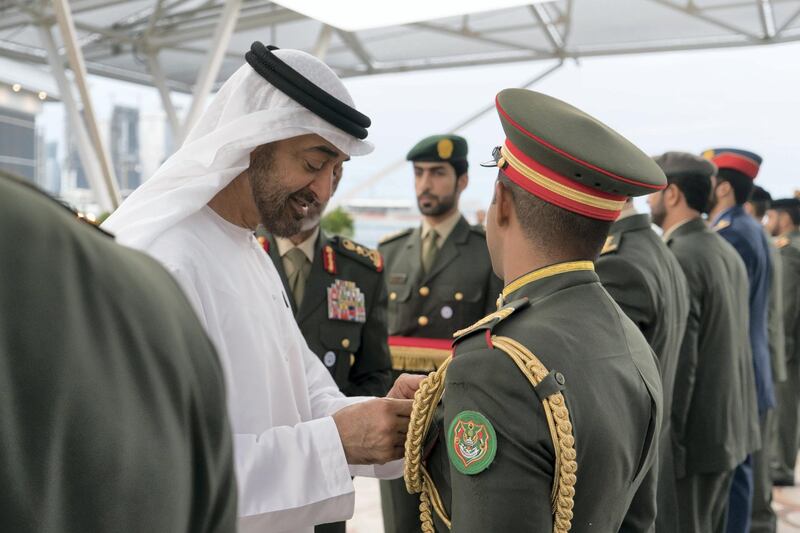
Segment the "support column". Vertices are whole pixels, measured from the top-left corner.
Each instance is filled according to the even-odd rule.
[[[56,17],[67,53],[68,60],[80,93],[86,127],[89,137],[93,144],[102,173],[103,185],[107,195],[110,200],[112,209],[116,209],[121,202],[116,179],[110,157],[102,142],[88,87],[86,69],[81,50],[77,42],[77,35],[69,6],[67,0],[52,0]]]
[[[179,137],[179,145],[181,144],[197,121],[205,108],[205,104],[218,73],[237,21],[241,5],[241,0],[227,0],[221,18],[216,27],[208,53],[207,59],[198,75],[191,106],[188,112]]]
[[[172,133],[174,139],[179,140],[181,137],[181,128],[177,113],[171,98],[169,89],[166,84],[165,77],[158,58],[158,51],[152,51],[147,54],[148,67],[153,80],[154,84],[158,90],[161,98],[162,104],[168,119]]]

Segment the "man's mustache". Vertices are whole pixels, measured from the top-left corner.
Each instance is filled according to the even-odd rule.
[[[315,209],[320,207],[321,203],[318,198],[316,194],[312,191],[306,188],[304,188],[290,195],[289,198],[293,199],[298,202],[304,204],[308,206],[309,210]]]

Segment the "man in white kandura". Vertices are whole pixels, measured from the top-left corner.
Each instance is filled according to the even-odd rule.
[[[240,530],[244,532],[286,531],[311,532],[314,524],[345,520],[352,516],[354,504],[353,474],[388,478],[401,476],[401,459],[413,394],[420,379],[401,375],[386,399],[344,398],[318,357],[309,350],[298,328],[274,265],[252,234],[259,222],[277,236],[297,234],[310,207],[329,200],[333,178],[351,155],[365,155],[373,149],[365,139],[370,120],[353,108],[352,98],[332,70],[313,56],[298,51],[280,50],[254,43],[244,65],[225,83],[181,148],[107,220],[103,227],[116,234],[118,242],[147,252],[167,267],[184,289],[217,349],[225,372],[239,491]]]

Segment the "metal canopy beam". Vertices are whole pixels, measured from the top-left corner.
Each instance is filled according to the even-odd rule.
[[[763,31],[763,38],[770,39],[776,35],[776,25],[774,15],[773,7],[770,0],[757,0],[758,9]]]
[[[68,61],[74,74],[83,106],[83,114],[89,136],[94,146],[98,161],[102,172],[104,192],[109,197],[112,209],[116,209],[121,201],[114,171],[109,154],[105,148],[100,133],[89,90],[87,79],[87,73],[80,48],[77,42],[77,35],[67,0],[53,0],[54,9],[66,50]]]
[[[321,27],[316,41],[312,49],[311,54],[323,61],[328,51],[333,33],[333,29],[328,25],[323,23]]]
[[[707,14],[690,1],[687,5],[677,5],[669,0],[651,0],[658,4],[678,11],[705,22],[729,31],[746,37],[752,40],[759,40],[761,37],[746,30],[720,20]]]
[[[563,50],[565,46],[564,40],[557,27],[553,22],[551,17],[545,6],[541,4],[536,3],[529,6],[534,16],[541,26],[546,37],[552,46],[555,53],[560,54]]]
[[[214,33],[207,59],[198,75],[192,102],[179,136],[181,143],[200,117],[217,76],[234,30],[241,5],[241,0],[226,0],[225,9]]]
[[[336,29],[340,38],[345,44],[358,58],[363,64],[367,73],[373,72],[373,61],[369,54],[355,33],[354,33]]]

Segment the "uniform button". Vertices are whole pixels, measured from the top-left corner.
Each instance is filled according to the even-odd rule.
[[[389,299],[393,301],[397,299],[397,293],[395,292],[391,292],[389,296]]]
[[[563,374],[559,372],[558,371],[555,375],[555,379],[558,384],[563,386],[565,383],[565,378]]]
[[[454,297],[456,301],[462,301],[464,296],[462,292],[456,292],[454,295]]]
[[[419,292],[420,296],[425,297],[427,297],[430,293],[430,289],[426,286],[422,286],[424,287],[420,287]]]
[[[352,367],[355,363],[355,356],[354,354],[350,354],[350,366]]]
[[[349,348],[350,344],[350,340],[348,338],[344,338],[341,342],[342,347],[346,349]]]
[[[421,326],[425,326],[429,323],[429,319],[425,316],[420,316],[418,319],[418,325]]]

